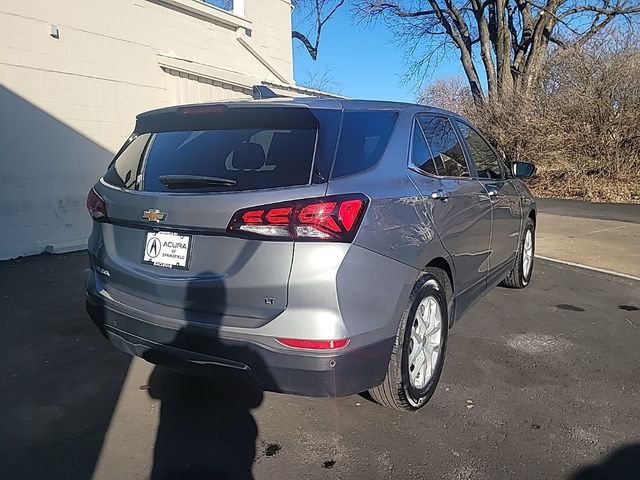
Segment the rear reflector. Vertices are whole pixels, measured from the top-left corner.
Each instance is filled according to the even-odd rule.
[[[87,196],[87,200],[86,205],[90,215],[95,220],[103,220],[107,218],[106,207],[104,200],[98,195],[96,191],[92,188]]]
[[[334,350],[346,347],[349,343],[351,339],[325,340],[316,340],[294,339],[277,338],[276,341],[283,345],[294,348],[318,350]]]
[[[368,203],[368,198],[360,193],[298,200],[275,204],[258,206],[237,211],[233,216],[227,228],[228,232],[240,236],[256,238],[279,240],[303,240],[351,242],[358,230]]]

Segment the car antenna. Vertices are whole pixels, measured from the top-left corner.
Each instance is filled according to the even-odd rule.
[[[282,96],[277,94],[268,87],[263,85],[254,85],[252,88],[252,96],[254,100],[266,99],[271,98],[277,98]]]

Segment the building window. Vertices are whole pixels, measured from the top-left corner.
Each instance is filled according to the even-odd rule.
[[[221,9],[226,11],[233,12],[234,10],[234,0],[201,0],[205,3]]]

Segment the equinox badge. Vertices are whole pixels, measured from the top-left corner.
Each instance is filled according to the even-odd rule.
[[[159,222],[165,220],[168,214],[156,209],[151,209],[143,212],[142,218],[150,221]]]

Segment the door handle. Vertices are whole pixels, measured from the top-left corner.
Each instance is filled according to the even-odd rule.
[[[446,202],[451,196],[451,194],[441,189],[437,191],[432,193],[431,196],[432,199],[438,199]]]

